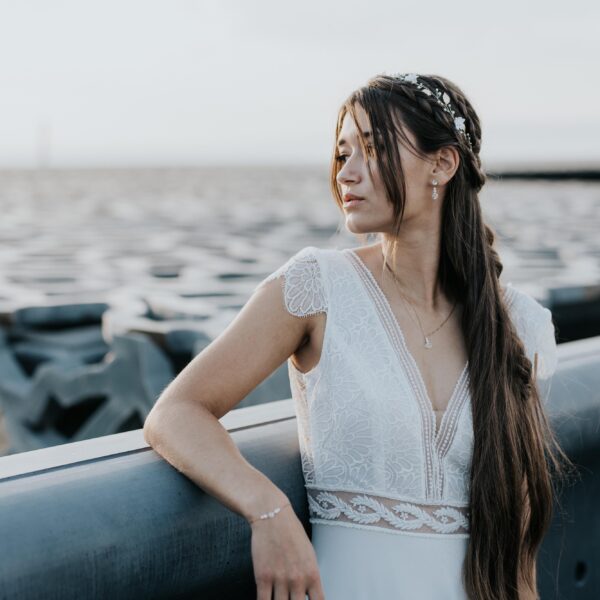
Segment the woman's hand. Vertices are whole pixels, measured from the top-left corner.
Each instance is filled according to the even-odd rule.
[[[320,600],[325,600],[322,588],[315,551],[300,521],[295,514],[292,507],[288,505],[272,518],[255,520],[251,525],[252,531],[252,556],[255,578],[257,585],[257,600]]]

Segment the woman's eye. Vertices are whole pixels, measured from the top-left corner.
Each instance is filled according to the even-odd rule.
[[[348,156],[344,154],[340,154],[335,157],[335,160],[339,162],[345,162],[348,157]],[[368,145],[367,148],[367,153],[370,157],[375,155],[375,150],[373,145]]]

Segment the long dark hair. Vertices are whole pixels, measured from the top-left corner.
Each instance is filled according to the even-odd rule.
[[[468,596],[474,600],[506,600],[538,598],[535,567],[538,550],[552,517],[554,495],[553,474],[564,474],[561,458],[566,466],[573,466],[560,447],[550,427],[535,383],[536,369],[530,360],[511,320],[500,288],[499,279],[503,266],[494,247],[495,232],[484,222],[478,195],[486,180],[479,155],[481,144],[481,125],[476,112],[461,90],[446,78],[434,75],[419,75],[420,80],[432,90],[436,88],[447,93],[455,110],[463,117],[472,146],[454,128],[453,118],[430,96],[422,93],[412,84],[387,75],[378,75],[350,95],[339,110],[335,138],[337,142],[345,114],[350,113],[356,123],[365,158],[367,143],[358,124],[355,106],[360,105],[369,117],[376,161],[394,216],[394,230],[391,248],[394,257],[405,204],[406,186],[397,144],[399,139],[421,157],[447,146],[455,146],[461,159],[458,169],[447,185],[442,210],[441,244],[438,277],[445,295],[463,303],[462,330],[467,345],[474,435],[474,443],[470,479],[470,536],[463,569],[463,582]],[[330,173],[330,188],[340,209],[344,205],[336,177],[341,166],[333,155]],[[406,127],[414,134],[418,148],[413,146],[401,127]]]

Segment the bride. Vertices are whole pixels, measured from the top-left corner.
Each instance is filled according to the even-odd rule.
[[[145,422],[144,435],[150,445],[191,480],[248,520],[252,535],[252,555],[258,600],[460,599],[497,600],[538,598],[535,569],[537,552],[551,519],[553,496],[551,466],[560,471],[559,457],[565,458],[550,429],[544,409],[556,363],[556,344],[551,312],[520,289],[500,283],[502,264],[494,246],[494,233],[484,221],[478,195],[486,180],[480,161],[481,123],[472,105],[457,85],[442,76],[409,74],[375,76],[343,102],[338,115],[331,172],[331,190],[351,233],[378,235],[375,244],[345,250],[305,247],[261,282],[233,322],[177,376],[160,397]],[[218,420],[287,359],[298,420],[298,435],[313,534],[309,538],[284,493],[245,460]]]

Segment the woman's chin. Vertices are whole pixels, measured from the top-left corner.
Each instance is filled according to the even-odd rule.
[[[355,234],[359,234],[364,233],[363,228],[362,228],[355,223],[347,220],[345,225],[347,230],[351,233]]]
[[[350,218],[346,218],[346,222],[345,224],[346,228],[350,233],[357,234],[364,234],[371,233],[375,232],[379,230],[375,224],[364,222],[360,222],[360,219],[355,219],[350,216]]]

